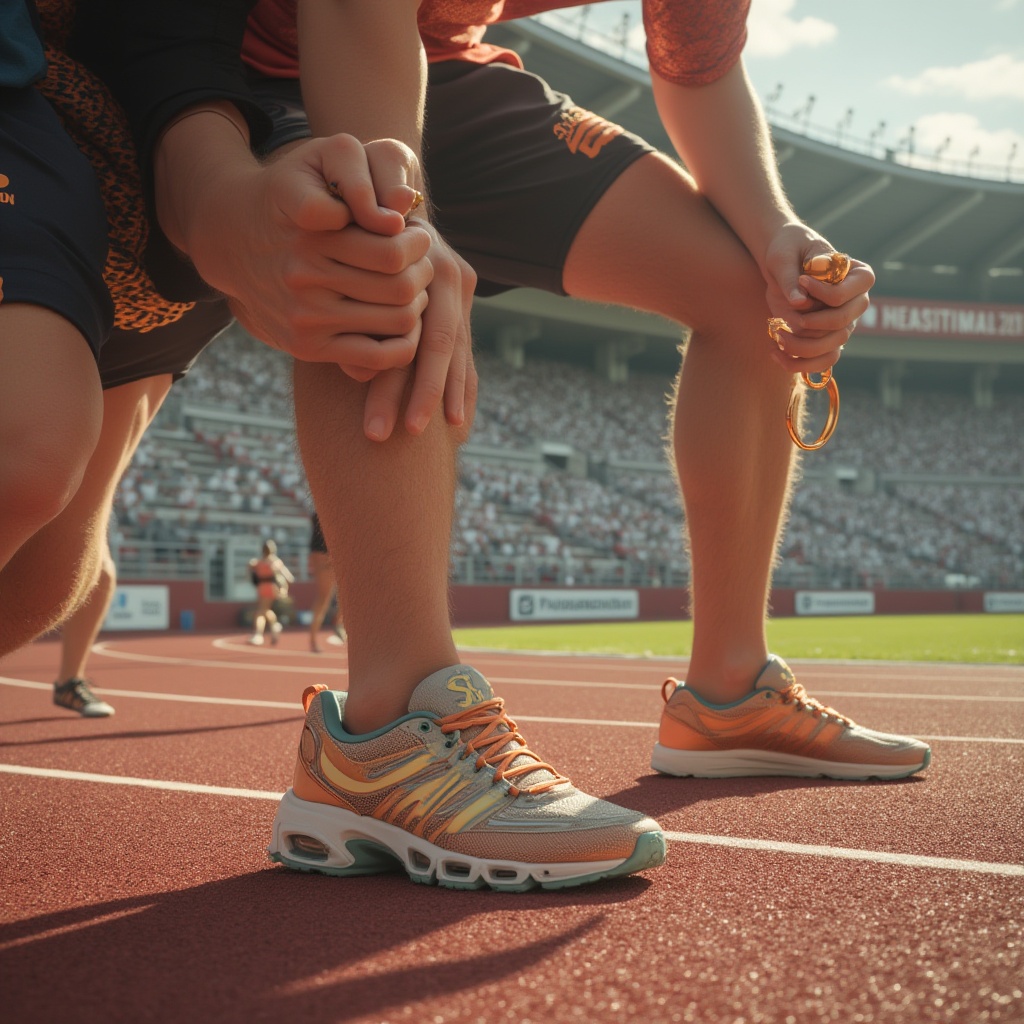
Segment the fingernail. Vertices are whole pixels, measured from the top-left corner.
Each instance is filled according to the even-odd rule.
[[[387,421],[385,417],[381,416],[375,416],[369,422],[366,428],[367,437],[373,440],[381,441],[386,438],[387,428]]]
[[[409,423],[409,431],[414,434],[419,435],[424,431],[429,421],[429,417],[423,414],[420,414]]]
[[[804,292],[798,288],[794,288],[790,293],[789,297],[791,301],[799,302],[804,300],[806,296]]]

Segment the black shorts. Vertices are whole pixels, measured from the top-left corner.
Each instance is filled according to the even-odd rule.
[[[107,216],[92,167],[65,132],[51,105],[33,88],[0,88],[0,270],[4,303],[27,303],[50,309],[65,318],[81,332],[96,354],[113,323],[113,304],[103,279],[107,250]]]
[[[501,63],[481,65],[452,61],[430,65],[423,153],[435,225],[478,274],[477,295],[492,295],[516,287],[533,287],[565,295],[562,280],[564,264],[577,232],[602,196],[629,165],[654,149],[641,138],[575,105],[567,95],[554,91],[538,76]],[[265,78],[252,73],[249,80],[259,103],[275,123],[268,150],[310,135],[297,80]]]
[[[147,378],[169,373],[176,382],[185,376],[205,347],[232,322],[233,318],[225,300],[199,302],[177,322],[144,333],[114,329],[103,346],[98,362],[102,385],[105,390]]]

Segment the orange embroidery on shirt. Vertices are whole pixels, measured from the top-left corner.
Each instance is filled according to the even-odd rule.
[[[624,131],[622,127],[606,120],[591,112],[579,107],[572,107],[562,111],[559,123],[554,126],[553,131],[555,136],[565,142],[572,153],[579,152],[592,159],[597,156],[601,149]]]

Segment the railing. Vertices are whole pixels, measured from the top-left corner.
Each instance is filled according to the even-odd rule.
[[[607,558],[593,559],[496,555],[453,558],[451,565],[451,582],[460,585],[554,586],[563,587],[686,587],[689,582],[688,570],[680,564]],[[253,594],[247,561],[259,554],[261,539],[255,536],[231,536],[192,542],[148,542],[127,540],[111,546],[120,578],[124,582],[135,580],[202,580],[209,600],[252,600]],[[855,567],[832,569],[783,563],[774,575],[775,587],[807,589],[919,589],[942,590],[968,586],[985,589],[1024,589],[1024,573],[1010,578],[990,574],[952,575],[939,566],[924,566],[911,570],[861,570]],[[308,579],[306,549],[298,544],[281,544],[278,552],[300,582]]]

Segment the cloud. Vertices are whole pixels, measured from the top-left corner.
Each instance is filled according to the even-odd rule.
[[[795,20],[790,16],[796,0],[753,0],[747,23],[748,31],[748,40],[745,51],[747,56],[766,57],[778,57],[800,48],[815,48],[832,42],[839,34],[836,25],[818,18],[809,16]]]
[[[975,170],[984,165],[1005,170],[1013,144],[1018,145],[1014,165],[1018,175],[1024,163],[1024,134],[1010,129],[994,131],[984,128],[976,116],[960,113],[937,113],[920,117],[914,122],[916,155],[920,158],[927,158],[936,152],[949,137],[951,143],[942,151],[945,159],[963,163],[970,161]]]
[[[1001,99],[1024,100],[1024,60],[1015,59],[1008,54],[1001,54],[989,58],[955,67],[932,67],[911,78],[894,75],[885,80],[885,84],[894,90],[913,96],[952,95],[975,101]]]

